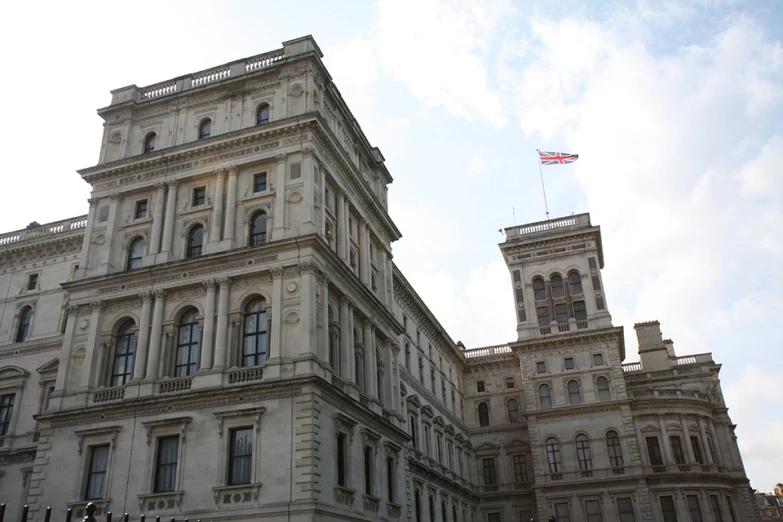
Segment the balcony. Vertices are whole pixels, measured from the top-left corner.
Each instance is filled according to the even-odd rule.
[[[538,236],[551,234],[563,230],[572,230],[591,227],[590,218],[588,213],[585,213],[577,215],[531,223],[525,225],[506,228],[504,229],[507,241],[525,239]]]
[[[87,215],[84,215],[68,219],[41,225],[34,223],[24,229],[10,232],[0,235],[0,246],[4,246],[9,247],[16,244],[37,239],[53,237],[85,229],[87,224]]]

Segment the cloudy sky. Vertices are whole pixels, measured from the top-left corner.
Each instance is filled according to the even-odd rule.
[[[13,2],[4,8],[0,45],[3,50],[4,125],[0,126],[4,170],[0,229],[11,230],[85,213],[88,188],[75,171],[97,162],[102,126],[95,109],[110,104],[109,90],[131,84],[141,86],[280,47],[282,41],[312,33],[325,53],[324,61],[371,142],[382,149],[395,180],[390,190],[391,213],[405,237],[395,245],[395,260],[455,340],[474,347],[514,340],[515,330],[510,282],[496,244],[503,239],[498,228],[545,219],[535,149],[580,153],[573,166],[544,168],[551,215],[588,211],[604,233],[606,298],[615,324],[625,326],[629,361],[637,360],[633,323],[657,318],[679,354],[710,352],[723,365],[721,377],[752,486],[765,491],[782,479],[783,387],[783,102],[783,2],[700,1],[576,2],[467,2],[381,0],[377,2],[257,2],[53,3]]]

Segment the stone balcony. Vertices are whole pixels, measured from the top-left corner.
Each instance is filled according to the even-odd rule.
[[[35,222],[31,223],[27,228],[6,233],[0,235],[0,245],[9,248],[43,239],[45,240],[52,239],[74,233],[81,233],[86,228],[88,215],[84,215],[41,225]]]
[[[589,212],[571,216],[531,223],[519,226],[508,227],[504,229],[506,241],[513,241],[530,239],[544,235],[551,235],[556,232],[582,229],[591,227]]]
[[[678,357],[669,358],[669,369],[646,372],[641,362],[636,362],[623,364],[622,366],[626,381],[631,383],[641,381],[646,381],[656,379],[663,379],[686,375],[705,373],[709,373],[711,367],[715,365],[711,352]]]

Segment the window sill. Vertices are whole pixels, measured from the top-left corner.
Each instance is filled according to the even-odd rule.
[[[142,513],[154,513],[177,511],[181,511],[182,505],[182,498],[185,491],[174,491],[170,492],[156,493],[138,495],[139,503],[139,508]]]
[[[151,223],[153,220],[151,216],[137,219],[130,219],[120,226],[120,229],[124,229],[133,227],[141,225],[145,225]]]
[[[378,513],[380,509],[380,505],[381,499],[372,495],[363,495],[364,510],[374,513]]]
[[[269,189],[266,190],[261,192],[254,192],[249,195],[244,196],[238,199],[240,203],[256,200],[261,200],[267,197],[274,196],[276,191]]]
[[[398,504],[391,502],[387,502],[386,505],[387,516],[391,518],[399,518],[402,510],[402,506]]]
[[[335,496],[337,503],[342,504],[346,506],[351,507],[353,504],[355,496],[355,490],[346,487],[340,486],[335,486]]]
[[[263,483],[251,483],[245,484],[216,487],[212,487],[216,507],[240,507],[244,504],[252,503],[257,505],[260,490]]]
[[[193,207],[189,207],[186,209],[179,212],[178,216],[184,216],[197,213],[203,211],[208,211],[213,209],[213,204],[206,204]]]

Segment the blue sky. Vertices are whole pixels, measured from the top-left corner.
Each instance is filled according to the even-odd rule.
[[[497,246],[500,228],[545,218],[535,149],[580,153],[580,160],[571,166],[544,168],[549,206],[553,217],[588,210],[604,234],[606,298],[615,324],[625,326],[629,360],[636,360],[633,323],[657,318],[679,354],[710,352],[724,365],[720,375],[753,487],[770,491],[783,466],[779,445],[783,416],[778,405],[783,393],[783,275],[783,47],[783,3],[726,1],[672,2],[551,2],[389,1],[374,2],[297,2],[295,7],[268,2],[165,2],[131,7],[87,2],[10,5],[1,34],[4,76],[0,91],[7,102],[0,138],[4,151],[4,198],[0,227],[6,231],[87,212],[88,188],[74,171],[97,162],[102,126],[94,110],[110,102],[109,90],[134,83],[141,86],[280,47],[282,41],[312,33],[324,52],[327,67],[371,142],[381,148],[395,181],[390,190],[390,212],[405,236],[394,247],[396,261],[453,337],[471,347],[506,342],[515,336],[510,284]],[[17,194],[36,194],[37,206]]]

